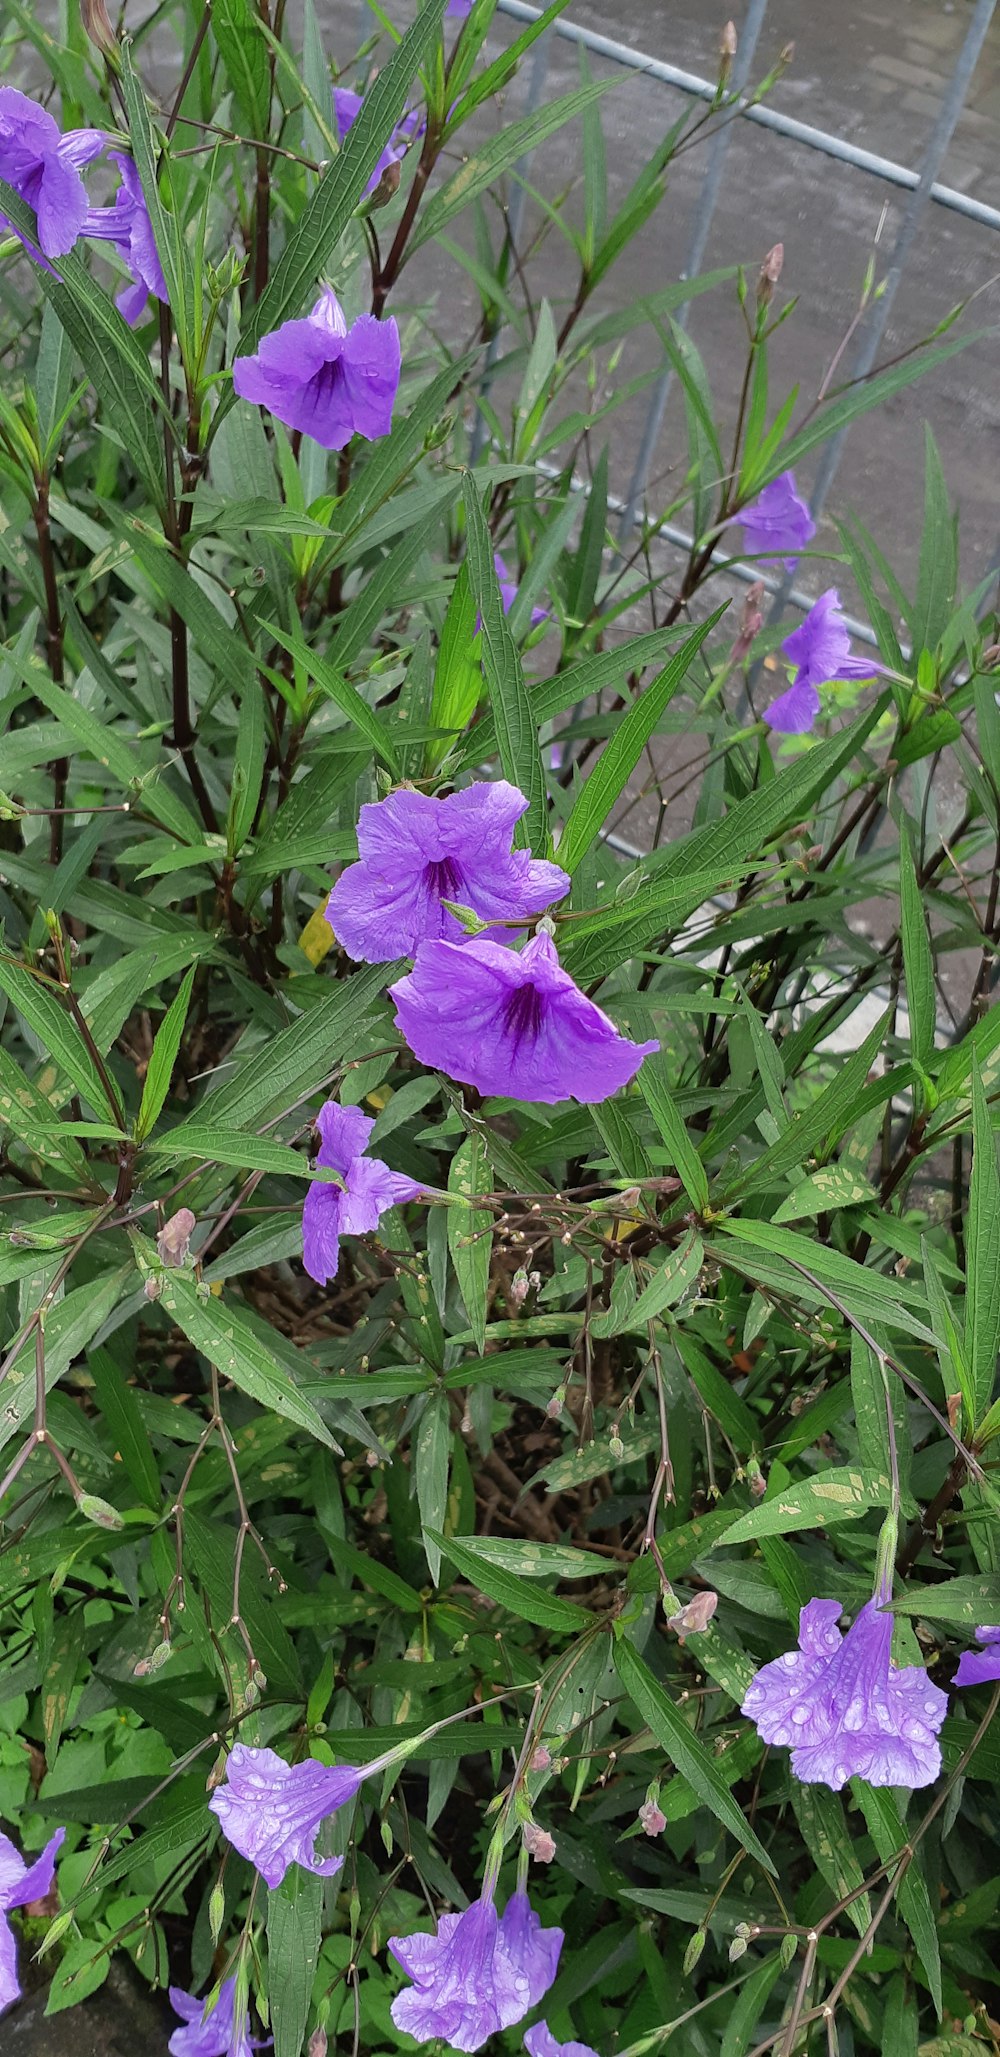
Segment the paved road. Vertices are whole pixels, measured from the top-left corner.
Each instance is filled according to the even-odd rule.
[[[890,247],[905,195],[864,173],[745,123],[737,123],[705,267],[740,261],[755,266],[772,242],[785,243],[784,293],[799,300],[774,349],[774,392],[798,383],[809,397],[852,317],[883,207],[889,203],[881,247]],[[784,44],[794,40],[795,57],[773,95],[775,106],[904,163],[917,165],[970,16],[970,0],[837,0],[771,0],[754,74],[760,76]],[[924,418],[932,423],[962,517],[962,569],[971,584],[996,561],[1000,531],[997,460],[1000,407],[996,337],[991,335],[905,393],[855,433],[831,502],[831,514],[861,510],[904,575],[913,571],[918,540]],[[1000,269],[1000,235],[932,205],[900,291],[882,354],[888,357],[910,344]],[[571,0],[568,17],[688,70],[711,76],[727,0]],[[665,204],[605,283],[602,300],[618,304],[676,277],[682,268],[705,157],[696,149],[677,163]],[[998,15],[944,169],[944,181],[1000,206],[1000,20]],[[625,71],[602,104],[612,198],[620,197],[686,100],[674,90]],[[742,322],[732,297],[718,295],[697,305],[690,326],[707,362],[723,419],[731,418],[742,367]],[[581,185],[580,129],[573,126],[538,150],[532,173],[548,193]],[[328,47],[341,63],[348,62],[358,34],[359,0],[318,0]],[[557,238],[550,238],[532,276],[534,288],[558,302],[572,298],[573,266]],[[616,484],[625,486],[638,445],[644,403],[637,400],[616,417],[612,443]],[[662,434],[655,470],[664,492],[684,462],[683,418],[675,399]],[[576,83],[578,55],[569,43],[553,38],[546,96]],[[631,342],[616,374],[622,380],[657,360],[656,339],[647,333]],[[969,328],[1000,321],[1000,287],[985,290],[969,318]],[[523,77],[508,94],[507,118],[523,104]],[[510,40],[514,25],[498,15],[495,41]],[[835,532],[829,519],[820,533],[833,547]],[[616,70],[594,57],[596,76]],[[738,24],[744,0],[729,0]]]

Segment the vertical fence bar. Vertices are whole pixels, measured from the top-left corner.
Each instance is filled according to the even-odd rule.
[[[525,111],[526,116],[533,115],[540,106],[548,72],[551,43],[549,33],[544,33],[534,45]],[[524,181],[530,168],[531,153],[526,153],[513,168],[514,189],[507,214],[507,240],[512,249],[516,247],[520,234],[526,198]],[[479,397],[484,400],[489,394],[502,342],[503,322],[498,310],[497,322],[490,339],[479,389]],[[485,418],[481,409],[477,408],[470,441],[469,464],[475,467],[485,445],[487,434]]]
[[[735,122],[728,119],[712,139],[709,158],[695,213],[683,274],[688,279],[696,276],[702,264],[719,195],[725,159]],[[619,540],[631,533],[639,503],[643,496],[663,422],[672,378],[672,368],[666,365],[652,393],[640,447],[619,525]],[[768,7],[768,0],[750,0],[745,21],[740,31],[731,82],[731,90],[738,95],[745,89]],[[688,318],[688,305],[680,307],[675,320],[683,328]]]
[[[916,234],[932,196],[932,189],[966,99],[979,55],[996,10],[997,0],[977,0],[970,24],[928,142],[920,168],[918,181],[904,210],[881,294],[874,302],[861,328],[846,382],[862,380],[872,370]],[[810,499],[812,516],[817,519],[825,505],[840,464],[850,424],[846,424],[825,444]],[[774,599],[768,618],[772,623],[783,615],[792,576],[786,574]],[[751,686],[760,666],[754,666]]]

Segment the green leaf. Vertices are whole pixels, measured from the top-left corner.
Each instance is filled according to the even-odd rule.
[[[911,1052],[915,1063],[925,1071],[933,1060],[937,1009],[933,953],[921,891],[916,872],[909,822],[903,817],[899,823],[900,843],[900,880],[901,932],[909,1019]]]
[[[447,1219],[448,1244],[469,1322],[479,1350],[484,1350],[487,1303],[492,1245],[492,1212],[470,1206],[448,1208]],[[473,1202],[480,1193],[492,1189],[492,1180],[488,1177],[484,1150],[479,1136],[469,1135],[459,1148],[449,1168],[448,1190]]]
[[[441,1551],[445,1545],[439,1533],[446,1512],[448,1497],[448,1475],[451,1441],[449,1404],[446,1392],[436,1391],[430,1395],[422,1413],[417,1433],[413,1461],[417,1498],[424,1535],[424,1547],[432,1581],[437,1586],[440,1581]]]
[[[756,482],[757,491],[785,471],[796,466],[808,452],[834,435],[837,430],[888,400],[977,341],[987,332],[975,331],[944,344],[923,349],[860,384],[853,384],[845,392],[818,411],[814,418],[775,453],[764,474]]]
[[[578,88],[550,102],[538,112],[505,124],[483,147],[469,155],[445,186],[432,199],[419,216],[417,230],[409,243],[407,253],[410,257],[485,191],[495,187],[501,175],[619,82],[613,75]]]
[[[896,1901],[898,1912],[908,1928],[922,1963],[939,2018],[943,2010],[941,1968],[937,1929],[927,1884],[918,1864],[911,1863],[898,1889]],[[909,1839],[892,1790],[874,1789],[861,1779],[853,1778],[850,1785],[861,1809],[881,1862],[887,1862],[906,1848]]]
[[[517,1575],[500,1563],[487,1561],[477,1550],[475,1538],[454,1538],[432,1533],[430,1540],[452,1562],[462,1579],[509,1611],[514,1617],[558,1633],[580,1632],[593,1627],[594,1619],[586,1610],[556,1595],[542,1591],[526,1577]]]
[[[198,340],[194,333],[194,277],[184,224],[162,200],[158,175],[158,157],[163,148],[162,139],[155,134],[149,115],[145,92],[133,66],[131,37],[125,36],[121,43],[121,85],[128,122],[131,148],[167,288],[168,299],[185,360],[189,364]],[[164,175],[169,180],[169,164]]]
[[[267,1907],[268,1991],[275,2057],[301,2057],[319,1954],[324,1882],[292,1863],[278,1888],[269,1890]]]
[[[119,313],[111,296],[97,287],[74,250],[59,258],[59,274],[39,268],[34,275],[55,309],[57,316],[101,401],[105,416],[157,506],[162,507],[165,500],[162,397],[146,353]],[[33,214],[13,189],[0,179],[0,211],[34,242],[37,233]]]
[[[0,986],[52,1058],[99,1117],[106,1118],[109,1110],[107,1097],[99,1075],[78,1028],[57,997],[52,981],[36,977],[11,959],[0,954]]]
[[[515,842],[528,845],[535,854],[543,857],[548,847],[544,775],[536,727],[519,654],[504,612],[493,560],[493,546],[475,478],[467,474],[464,489],[467,526],[467,558],[471,591],[482,620],[482,660],[488,696],[497,726],[499,753],[505,777],[528,798],[527,812],[515,830]]]
[[[464,1536],[458,1540],[462,1550],[489,1567],[498,1567],[518,1577],[533,1579],[572,1579],[602,1577],[607,1575],[607,1560],[597,1553],[572,1547],[504,1537],[478,1537]],[[455,1539],[451,1538],[443,1546],[449,1555]]]
[[[665,667],[639,694],[625,716],[616,723],[611,739],[600,754],[595,767],[579,791],[558,846],[559,866],[572,875],[602,828],[702,644],[725,611],[720,607],[687,638]]]
[[[187,1122],[179,1127],[151,1139],[146,1146],[152,1154],[175,1160],[188,1155],[209,1162],[236,1166],[242,1171],[258,1170],[324,1182],[324,1169],[311,1167],[306,1154],[265,1136],[231,1134],[228,1129],[216,1125]],[[327,1176],[325,1182],[338,1183],[336,1176]]]
[[[594,1316],[591,1321],[591,1333],[596,1337],[607,1337],[629,1332],[644,1333],[649,1324],[667,1309],[676,1305],[697,1281],[703,1265],[704,1249],[701,1239],[693,1229],[687,1231],[674,1250],[670,1252],[637,1297],[633,1297],[625,1307],[616,1310],[612,1293],[612,1306],[606,1314]],[[630,1275],[624,1271],[619,1277]]]
[[[254,350],[260,338],[300,311],[305,295],[314,293],[359,202],[389,136],[404,112],[414,77],[431,56],[440,38],[444,0],[425,0],[414,21],[366,93],[361,110],[336,158],[326,169],[293,229],[265,290],[240,334],[239,353]]]
[[[268,133],[270,98],[270,67],[267,49],[259,27],[259,18],[248,0],[213,0],[211,16],[212,30],[241,121],[250,138],[266,138]]]
[[[240,702],[228,817],[227,838],[228,856],[235,857],[251,832],[257,812],[264,772],[266,743],[264,695],[259,678],[255,675],[243,693]]]
[[[217,1091],[206,1097],[189,1124],[197,1134],[207,1114],[213,1126],[244,1129],[285,1111],[306,1094],[318,1096],[320,1086],[344,1059],[357,1054],[384,987],[406,967],[401,959],[394,964],[372,966],[336,983],[329,994],[277,1034],[268,1036]],[[171,1131],[171,1141],[182,1155],[186,1123]]]
[[[72,1179],[85,1182],[88,1176],[86,1160],[79,1144],[70,1133],[52,1127],[56,1106],[12,1059],[4,1049],[0,1048],[0,1127],[6,1127],[40,1159],[55,1166]]]
[[[770,1876],[776,1876],[775,1867],[738,1806],[716,1762],[685,1721],[665,1691],[628,1641],[621,1637],[614,1644],[614,1662],[624,1688],[659,1743],[702,1802]]]
[[[272,623],[269,632],[280,646],[290,652],[305,668],[323,695],[334,702],[351,723],[367,740],[377,756],[397,780],[402,776],[397,752],[384,722],[346,677],[307,645],[300,630],[290,635]]]
[[[871,1184],[845,1161],[829,1165],[800,1181],[775,1211],[771,1219],[777,1223],[805,1219],[844,1208],[876,1201],[876,1196]]]
[[[864,1339],[854,1332],[851,1338],[851,1385],[862,1468],[879,1476],[891,1476],[890,1419],[893,1427],[898,1470],[903,1494],[907,1496],[911,1436],[906,1393],[898,1378],[890,1378],[886,1366],[878,1361]]]
[[[45,1392],[49,1392],[68,1369],[81,1356],[122,1297],[129,1275],[127,1268],[112,1272],[72,1289],[46,1313],[44,1327]],[[26,1426],[33,1412],[35,1395],[35,1350],[31,1336],[23,1344],[3,1383],[3,1404],[0,1410],[0,1450]]]
[[[996,1141],[978,1064],[972,1070],[972,1112],[973,1156],[967,1227],[968,1297],[967,1335],[969,1360],[978,1417],[988,1406],[993,1394],[1000,1343],[1000,1294],[997,1283],[1000,1276],[1000,1174],[998,1170]]]
[[[120,1456],[129,1479],[143,1504],[158,1510],[161,1503],[162,1492],[159,1469],[135,1395],[122,1368],[104,1347],[94,1347],[87,1352],[87,1362],[101,1414],[108,1428],[113,1447]]]
[[[754,1969],[729,2006],[721,2043],[719,2057],[745,2057],[745,2053],[754,2039],[754,2032],[782,1969],[780,1956],[776,1952]]]
[[[476,605],[472,594],[467,560],[463,560],[453,586],[442,628],[435,672],[430,720],[432,727],[457,733],[465,728],[475,712],[484,689],[482,666],[475,642]],[[446,735],[427,744],[426,755],[427,769],[433,769],[451,748],[451,737]]]
[[[851,1123],[857,1111],[858,1097],[881,1048],[889,1023],[891,1010],[885,1010],[862,1043],[838,1067],[835,1077],[790,1121],[779,1137],[742,1172],[731,1190],[762,1191],[778,1177],[801,1166],[822,1147],[831,1149]],[[789,1218],[779,1210],[774,1220]]]
[[[768,1535],[781,1535],[802,1529],[824,1528],[836,1523],[857,1518],[875,1506],[888,1506],[892,1497],[889,1478],[849,1467],[827,1467],[819,1477],[801,1482],[787,1489],[776,1491],[735,1521],[714,1547],[726,1547]]]
[[[924,649],[934,651],[940,642],[954,607],[958,578],[956,518],[950,507],[947,486],[937,446],[929,423],[925,423],[925,499],[915,606],[912,627],[914,656]]]
[[[953,1576],[933,1586],[912,1587],[892,1603],[893,1611],[932,1620],[945,1622],[967,1631],[973,1630],[981,1623],[1000,1620],[1000,1576],[984,1574]]]
[[[138,1266],[143,1276],[157,1275],[160,1282],[159,1302],[191,1342],[221,1374],[261,1406],[293,1422],[331,1450],[338,1451],[339,1446],[314,1406],[292,1381],[290,1374],[264,1346],[237,1305],[200,1288],[192,1275],[178,1270],[164,1270],[156,1266],[151,1248],[134,1233],[132,1238]]]
[[[136,1139],[142,1141],[154,1128],[166,1098],[184,1030],[194,982],[196,967],[191,967],[157,1031],[149,1059],[135,1131]]]
[[[638,1075],[639,1088],[653,1116],[669,1154],[669,1159],[681,1180],[689,1201],[700,1215],[709,1205],[709,1185],[707,1173],[695,1145],[689,1136],[671,1089],[667,1060],[661,1054],[648,1057],[641,1066]]]
[[[790,1786],[790,1798],[803,1840],[811,1858],[836,1899],[842,1899],[863,1885],[864,1875],[845,1816],[843,1800],[831,1790],[819,1784],[805,1784],[793,1779]],[[852,1901],[846,1911],[858,1934],[864,1934],[871,1916],[870,1896],[865,1892]]]

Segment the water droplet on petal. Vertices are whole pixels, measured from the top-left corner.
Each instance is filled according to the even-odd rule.
[[[803,1705],[799,1705],[792,1712],[791,1718],[794,1724],[801,1726],[809,1720],[809,1709]]]

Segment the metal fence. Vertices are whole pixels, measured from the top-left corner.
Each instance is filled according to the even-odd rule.
[[[730,84],[739,119],[768,129],[792,145],[818,152],[908,194],[878,295],[873,296],[853,331],[852,354],[843,367],[846,380],[863,379],[873,368],[920,224],[931,205],[948,209],[994,231],[1000,230],[1000,211],[939,181],[938,175],[969,92],[975,68],[997,6],[997,0],[975,0],[964,40],[915,170],[746,97],[751,69],[768,10],[768,0],[747,0]],[[535,45],[528,85],[529,108],[541,103],[553,37],[576,43],[590,53],[687,95],[710,102],[716,98],[717,84],[563,17],[553,23]],[[622,537],[643,519],[640,511],[656,453],[671,383],[671,371],[664,368],[653,388],[637,457],[626,494],[616,508]],[[701,268],[722,185],[726,158],[736,119],[721,123],[715,134],[692,221],[683,274],[692,278]],[[848,430],[844,428],[825,444],[809,502],[815,520],[825,505],[838,470]],[[773,581],[772,620],[790,603],[804,610],[812,601],[786,578]],[[523,0],[498,0],[498,12],[523,25],[537,20],[544,10]],[[663,524],[656,532],[670,543],[687,550],[693,538],[673,525]],[[728,560],[728,568],[741,578],[758,579],[761,569]],[[512,207],[512,230],[516,234],[523,202],[523,187],[517,187]],[[867,624],[849,623],[853,633],[873,642]],[[498,337],[484,377],[488,383],[499,345]]]

